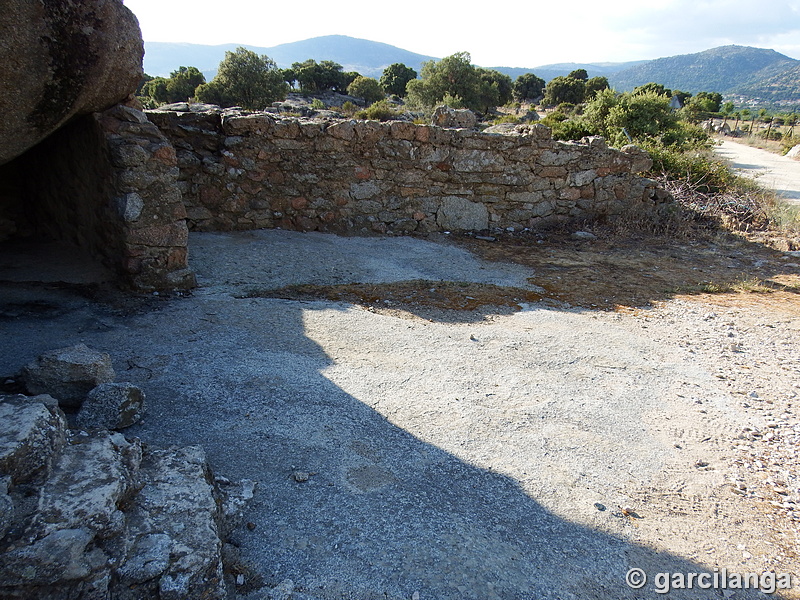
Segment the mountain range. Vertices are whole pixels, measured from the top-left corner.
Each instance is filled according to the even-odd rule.
[[[515,78],[524,73],[532,72],[547,81],[557,76],[563,76],[576,69],[585,69],[590,77],[606,76],[616,91],[631,91],[634,87],[650,82],[662,83],[665,87],[695,93],[702,91],[715,91],[730,96],[738,96],[743,101],[756,98],[773,103],[800,106],[800,62],[773,50],[734,45],[715,48],[698,53],[648,60],[617,63],[565,63],[542,65],[530,68],[490,67]],[[388,44],[340,35],[330,35],[268,47],[244,46],[256,53],[269,56],[282,68],[312,58],[318,61],[331,60],[342,65],[345,71],[354,71],[366,76],[379,77],[385,67],[393,63],[402,63],[420,72],[423,62],[439,59],[408,51]],[[234,51],[241,44],[210,45],[158,42],[145,42],[144,72],[156,76],[167,76],[180,66],[194,66],[203,72],[208,80],[212,78],[226,51]]]

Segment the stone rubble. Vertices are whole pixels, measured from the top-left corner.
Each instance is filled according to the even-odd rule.
[[[227,598],[222,542],[239,524],[243,508],[254,493],[255,483],[246,480],[236,483],[211,474],[203,448],[196,446],[160,449],[143,446],[140,441],[101,427],[113,421],[118,427],[140,412],[120,410],[120,406],[144,402],[143,394],[134,385],[105,382],[90,391],[77,417],[78,425],[92,424],[91,432],[69,429],[67,419],[53,396],[0,395],[0,597],[10,599],[38,598],[45,600],[103,599],[220,600]],[[88,371],[114,375],[106,355],[81,346],[48,353],[47,357],[70,358],[74,360],[38,361],[33,371],[53,389],[73,389],[59,386],[57,374],[74,384],[75,365],[92,367]],[[53,370],[45,375],[49,363]]]

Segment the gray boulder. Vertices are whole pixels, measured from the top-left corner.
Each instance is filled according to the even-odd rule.
[[[122,382],[120,383],[103,383],[91,390],[87,395],[76,418],[76,424],[81,428],[89,430],[94,429],[103,429],[116,430],[128,427],[140,420],[144,410],[145,396],[142,390],[131,383]]]
[[[109,354],[89,349],[84,343],[78,345],[47,352],[22,369],[20,376],[29,394],[48,394],[58,399],[60,405],[65,408],[78,408],[84,400],[88,392],[100,384],[112,382],[115,377]]]
[[[28,397],[20,395],[13,396],[0,396],[0,477],[7,477],[15,484],[27,482],[42,472],[49,473],[52,463],[65,444],[66,422],[54,399],[47,396]]]
[[[32,2],[28,0],[8,0],[0,13],[0,55],[6,58],[0,62],[0,84],[4,92],[0,96],[0,164],[4,164],[32,147],[75,116],[103,110],[125,99],[135,91],[142,76],[143,44],[137,18],[118,0],[83,0],[79,2]]]
[[[477,120],[475,113],[468,109],[454,109],[447,106],[438,106],[433,113],[431,124],[437,126],[447,128],[472,128],[476,126]]]

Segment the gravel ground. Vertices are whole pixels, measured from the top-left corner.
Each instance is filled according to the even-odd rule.
[[[412,304],[376,308],[321,299],[298,300],[264,297],[269,290],[293,284],[387,283],[417,279],[426,289],[444,281],[538,289],[532,268],[484,261],[455,245],[410,238],[342,238],[326,234],[261,231],[224,234],[191,234],[191,260],[201,287],[188,297],[156,297],[135,301],[86,299],[85,288],[19,283],[0,285],[0,373],[10,374],[43,351],[80,342],[111,353],[120,379],[143,386],[149,403],[145,421],[127,431],[154,445],[203,444],[217,475],[257,480],[259,489],[235,538],[245,582],[235,593],[249,599],[288,597],[328,599],[584,599],[663,598],[654,582],[658,573],[789,571],[800,575],[798,549],[800,427],[794,406],[800,386],[800,304],[793,298],[755,302],[748,296],[678,297],[631,310],[595,311],[547,301],[522,305],[518,311],[483,308],[465,312]],[[695,590],[672,590],[669,598],[763,598],[755,590]],[[651,578],[641,591],[625,585],[626,572],[637,566]],[[786,598],[800,598],[796,589],[783,592]]]

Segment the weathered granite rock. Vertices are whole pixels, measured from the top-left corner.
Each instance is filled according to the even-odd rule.
[[[447,128],[472,128],[476,126],[477,122],[477,117],[470,109],[454,109],[447,106],[440,106],[435,109],[432,117],[431,124],[437,126]]]
[[[47,352],[22,369],[21,378],[30,394],[48,394],[56,398],[62,407],[71,408],[78,408],[84,400],[87,393],[99,384],[113,382],[115,375],[109,354],[93,350],[82,344]]]
[[[120,433],[101,432],[95,435],[77,435],[72,437],[54,466],[52,474],[42,488],[34,529],[46,534],[59,529],[88,529],[102,539],[121,534],[124,528],[124,515],[118,507],[128,501],[137,488],[137,477],[142,455],[141,443],[137,440],[130,442]]]
[[[217,521],[218,509],[213,493],[212,483],[204,452],[199,446],[151,451],[143,458],[141,473],[143,488],[134,500],[128,521],[128,545],[138,551],[118,569],[119,581],[115,589],[118,600],[136,600],[143,597],[160,598],[164,600],[191,598],[224,599],[226,594],[224,587],[220,540]]]
[[[66,433],[65,420],[54,399],[47,397],[0,397],[0,598],[11,600],[89,600],[113,598],[120,600],[166,600],[194,598],[224,599],[222,538],[238,523],[244,503],[253,496],[254,482],[232,482],[223,477],[212,479],[202,448],[143,449],[139,441],[106,431]]]
[[[796,158],[800,157],[800,144],[793,146],[787,153],[786,156],[790,158]]]
[[[145,396],[143,391],[135,385],[125,382],[118,383],[104,383],[97,386],[88,393],[76,417],[76,424],[80,427],[88,430],[97,429],[109,429],[116,430],[128,427],[139,421],[143,414],[145,403]]]
[[[14,523],[15,517],[15,511],[13,501],[8,493],[8,489],[11,481],[11,477],[0,477],[0,540],[6,535]]]
[[[7,58],[0,62],[0,82],[4,91],[0,98],[0,164],[4,164],[38,143],[74,116],[102,110],[123,100],[135,91],[142,76],[143,42],[136,17],[118,0],[83,0],[79,2],[32,2],[28,0],[8,0],[0,13],[0,55]]]
[[[0,397],[0,476],[6,476],[15,484],[26,482],[30,480],[42,471],[49,472],[52,462],[65,443],[66,422],[54,399],[48,396],[39,396],[32,398],[20,395]]]

